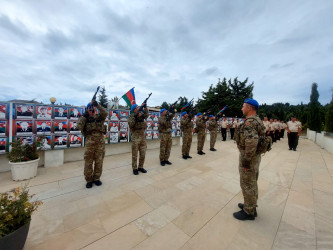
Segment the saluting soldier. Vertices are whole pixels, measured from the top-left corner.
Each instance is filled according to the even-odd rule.
[[[210,119],[208,123],[208,129],[210,132],[210,151],[216,151],[216,149],[214,147],[216,142],[217,134],[218,125],[214,115],[210,115]]]
[[[147,172],[143,166],[145,161],[145,157],[147,146],[145,135],[146,124],[145,119],[147,119],[149,115],[145,103],[143,103],[144,108],[143,109],[143,113],[139,111],[140,107],[136,104],[132,105],[131,109],[132,113],[128,120],[129,127],[131,132],[132,152],[132,167],[134,175],[138,175],[139,171],[143,173]],[[137,164],[138,153],[139,151],[139,164]]]
[[[158,127],[160,135],[161,140],[160,141],[160,153],[159,157],[161,166],[165,166],[165,164],[171,165],[172,164],[169,160],[171,150],[172,142],[172,137],[171,132],[172,128],[172,124],[171,120],[175,115],[174,106],[172,106],[169,110],[163,109],[160,112],[161,116],[159,119],[159,125]]]
[[[257,115],[257,110],[259,106],[258,102],[254,99],[246,98],[242,107],[242,112],[246,118],[244,122],[237,131],[235,136],[237,145],[240,152],[239,159],[240,187],[241,185],[242,192],[244,199],[244,203],[239,203],[238,206],[241,210],[232,214],[237,220],[254,220],[257,215],[256,206],[257,208],[258,192],[258,186],[257,182],[259,174],[259,167],[261,159],[261,155],[257,153],[257,148],[259,137],[265,134],[265,128],[261,120]]]
[[[196,130],[198,135],[197,138],[198,141],[197,146],[197,151],[199,155],[201,155],[205,154],[203,151],[206,135],[206,122],[208,118],[208,116],[204,115],[204,116],[200,113],[197,114],[196,126]]]
[[[182,140],[183,138],[182,153],[182,157],[183,159],[187,159],[192,158],[189,154],[191,146],[192,140],[192,133],[193,125],[192,120],[193,116],[193,112],[189,112],[189,114],[185,111],[181,114],[182,118],[181,121],[180,128],[182,131],[182,136],[183,134]]]
[[[104,122],[108,114],[106,110],[94,100],[87,104],[87,108],[83,116],[78,120],[77,126],[85,138],[85,149],[84,158],[85,162],[84,169],[84,174],[86,182],[86,188],[92,188],[93,184],[97,186],[103,185],[100,179],[102,173],[103,161],[105,153],[105,139],[104,135],[107,131]],[[99,114],[97,111],[98,108]]]

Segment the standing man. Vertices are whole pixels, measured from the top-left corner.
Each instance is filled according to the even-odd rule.
[[[161,139],[160,144],[160,156],[159,154],[160,162],[161,166],[165,166],[165,164],[171,165],[172,163],[167,159],[169,159],[172,143],[172,134],[171,136],[172,125],[171,121],[172,119],[175,115],[174,106],[172,106],[168,111],[164,109],[163,108],[160,112],[161,116],[159,119],[159,131]]]
[[[95,101],[91,101],[87,106],[86,112],[84,114],[78,121],[77,126],[85,137],[85,147],[86,147],[84,155],[85,164],[84,169],[84,174],[86,182],[86,188],[92,188],[93,183],[97,186],[103,185],[100,179],[102,173],[103,161],[105,153],[105,142],[104,135],[106,132],[106,127],[104,124],[106,118],[108,114],[106,110],[100,105]],[[98,108],[99,114],[97,111]]]
[[[267,117],[264,117],[263,123],[265,127],[265,131],[267,136],[269,136],[270,129],[269,128],[269,122]]]
[[[254,99],[246,98],[241,110],[246,118],[244,122],[237,131],[236,140],[237,146],[240,152],[239,161],[240,184],[244,199],[244,203],[239,203],[238,207],[242,209],[238,212],[233,213],[234,217],[239,220],[254,220],[257,215],[256,211],[258,195],[258,187],[257,182],[259,174],[259,166],[261,159],[261,155],[256,153],[259,137],[265,134],[265,128],[261,120],[257,115],[257,110],[259,106],[258,102]]]
[[[197,114],[196,126],[196,130],[198,135],[197,138],[198,141],[197,146],[197,151],[199,155],[201,155],[206,154],[202,151],[204,146],[206,135],[206,122],[208,118],[208,116],[204,116],[200,113]]]
[[[134,175],[138,175],[139,171],[143,173],[147,172],[143,167],[145,159],[146,150],[147,146],[145,136],[146,123],[145,120],[148,116],[148,110],[145,106],[145,103],[141,104],[145,107],[142,112],[139,111],[140,107],[136,104],[133,104],[131,108],[132,113],[128,120],[129,127],[131,132],[132,150],[132,167]],[[139,164],[137,165],[138,152],[139,150]]]
[[[276,142],[275,135],[275,127],[273,121],[273,119],[270,119],[268,126],[269,126],[269,135],[272,139],[272,143]]]
[[[186,111],[185,110],[182,114],[181,124],[180,125],[180,129],[182,130],[183,136],[182,154],[182,158],[185,159],[192,158],[189,154],[191,146],[192,140],[192,133],[193,125],[192,120],[193,116],[193,112],[190,112],[188,115]]]
[[[216,151],[216,149],[214,147],[216,142],[217,134],[218,125],[216,120],[215,117],[216,116],[210,115],[210,119],[208,125],[208,129],[210,132],[210,151]]]
[[[290,120],[287,124],[288,127],[285,129],[287,129],[288,137],[288,142],[289,150],[292,150],[296,151],[296,150],[298,143],[298,138],[300,134],[301,130],[299,123],[296,120],[295,116],[292,116],[291,121]]]
[[[226,141],[227,132],[228,122],[225,116],[223,114],[223,118],[221,122],[221,127],[222,141]]]
[[[234,138],[234,131],[235,133],[236,123],[235,118],[232,117],[232,119],[229,125],[230,130],[231,140],[235,139]]]

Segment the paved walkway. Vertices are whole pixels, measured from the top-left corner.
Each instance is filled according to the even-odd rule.
[[[238,162],[238,152],[233,141],[217,141],[217,152],[208,151],[206,142],[206,155],[200,156],[195,153],[196,144],[192,145],[192,160],[181,160],[179,146],[173,146],[171,156],[172,166],[160,167],[158,160],[158,150],[148,150],[146,158],[147,174],[132,175],[130,153],[108,157],[104,160],[103,185],[87,190],[82,176],[83,162],[69,163],[57,168],[39,169],[38,176],[29,182],[30,191],[45,202],[33,217],[25,249],[169,249],[300,249],[333,249],[333,156],[309,140],[301,138],[297,152],[287,150],[287,138],[273,145],[273,150],[264,156],[260,165],[258,215],[255,221],[242,222],[233,218],[232,213],[238,211],[237,203],[243,201],[239,185]],[[10,180],[10,173],[0,173],[0,191],[5,191],[19,184]]]

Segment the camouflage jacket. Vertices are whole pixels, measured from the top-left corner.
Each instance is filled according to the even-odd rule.
[[[259,137],[265,129],[265,128],[262,122],[258,116],[257,115],[255,116],[251,116],[245,119],[244,123],[240,124],[239,128],[236,131],[235,138],[237,145],[239,149],[243,154],[244,160],[246,162],[250,162],[253,156],[256,154]]]
[[[203,131],[205,130],[206,126],[207,117],[205,116],[203,116],[199,119],[197,119],[196,124],[196,129],[198,132]]]
[[[132,113],[128,119],[128,121],[129,127],[132,133],[140,133],[144,132],[146,128],[146,124],[145,119],[147,119],[149,114],[147,109],[145,109],[144,114],[140,116],[139,117],[138,113],[136,114]]]
[[[176,115],[174,113],[166,112],[167,113],[163,116],[159,118],[159,123],[158,130],[159,128],[159,133],[171,133],[172,128],[172,124],[171,122],[172,118]]]
[[[210,120],[208,123],[208,130],[211,131],[217,132],[218,125],[216,120]]]
[[[187,132],[191,132],[192,134],[193,124],[191,120],[191,117],[189,116],[187,117],[182,119],[180,124],[180,128],[184,133]]]
[[[86,117],[82,116],[79,120],[77,124],[77,126],[81,131],[82,134],[86,137],[94,133],[99,133],[102,135],[106,133],[107,131],[106,127],[104,124],[106,118],[108,114],[107,112],[102,106],[98,105],[97,107],[100,112],[96,115],[92,116],[87,119]]]

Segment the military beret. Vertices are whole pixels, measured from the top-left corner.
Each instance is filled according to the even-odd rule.
[[[89,102],[86,107],[87,111],[88,109],[92,110],[93,108],[93,107],[90,102]]]
[[[132,111],[138,106],[137,104],[133,104],[131,108],[131,112]]]
[[[255,100],[250,98],[246,98],[244,102],[245,103],[249,104],[257,108],[258,110],[259,106],[259,103]]]
[[[181,116],[183,116],[188,113],[185,111],[183,112],[182,112]]]
[[[214,116],[215,115],[211,115],[209,116],[210,118]]]
[[[163,109],[160,110],[160,114],[161,114],[165,111],[167,110],[163,108]]]
[[[202,113],[197,113],[197,116],[200,116],[201,114]]]

